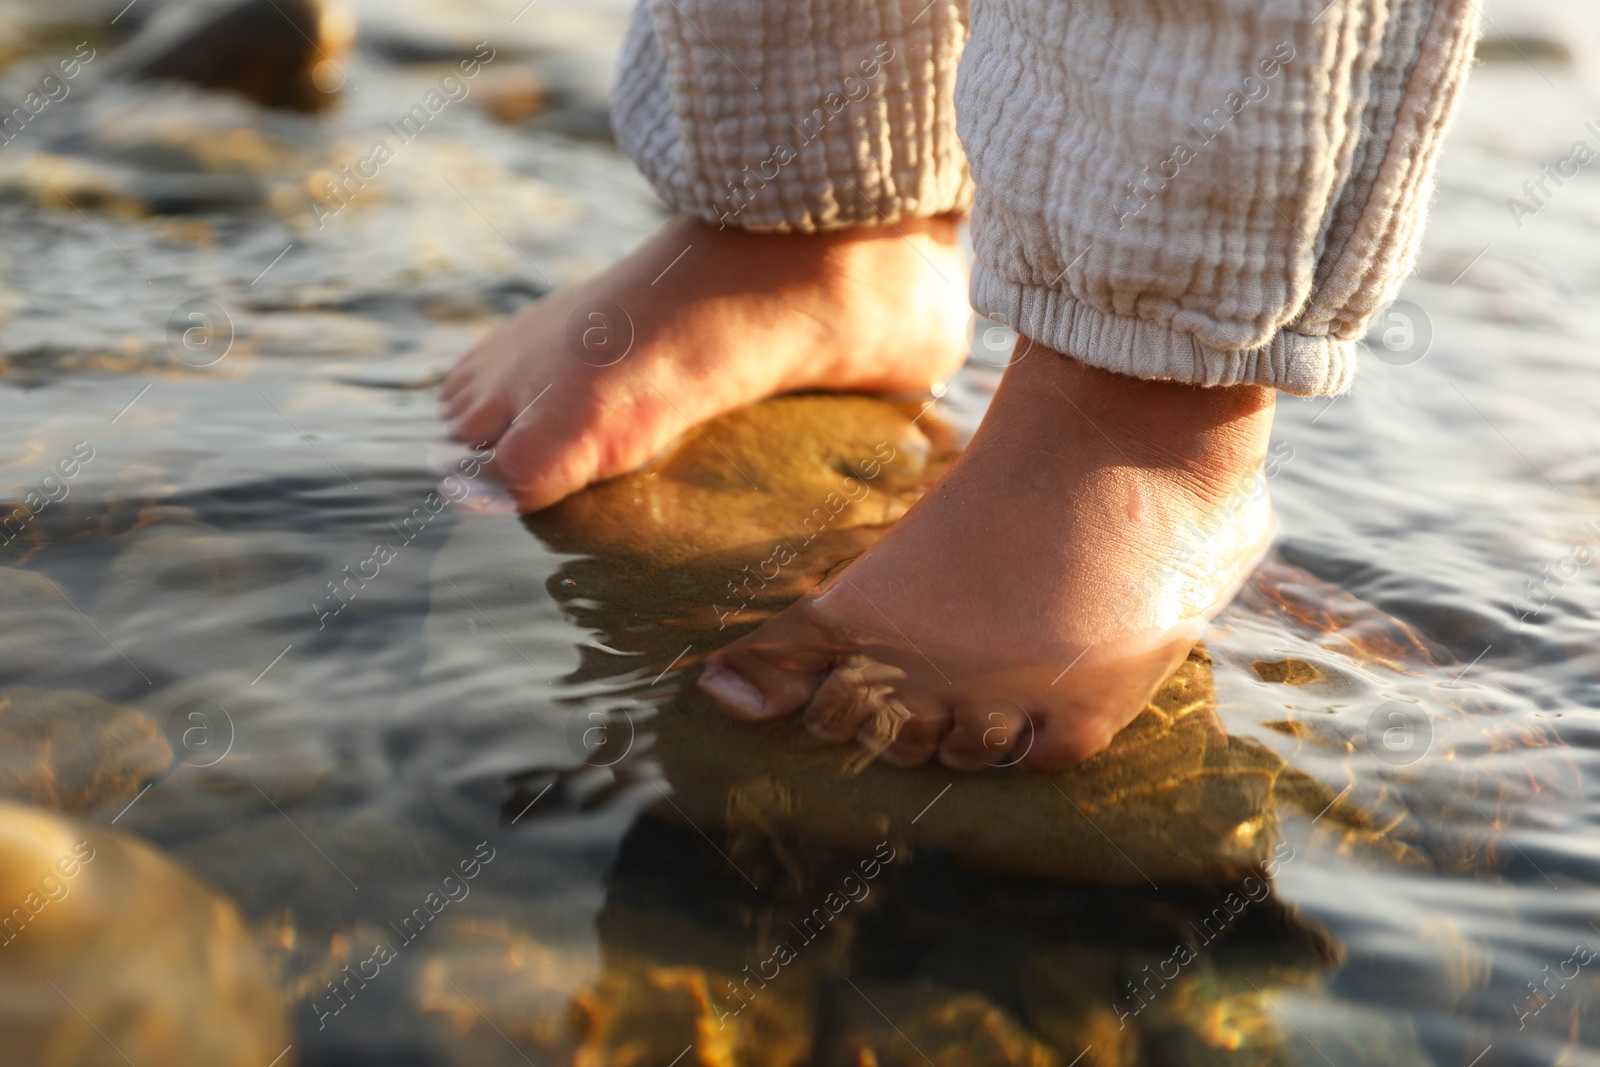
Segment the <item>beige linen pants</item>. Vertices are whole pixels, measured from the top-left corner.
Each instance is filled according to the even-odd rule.
[[[1356,343],[1411,270],[1431,189],[1435,161],[1472,57],[1478,20],[1471,0],[970,0],[922,0],[639,0],[624,50],[612,114],[619,142],[671,206],[714,224],[777,232],[817,232],[971,209],[976,263],[971,289],[974,309],[1052,348],[1115,373],[1212,385],[1255,383],[1302,395],[1336,395],[1351,384]]]

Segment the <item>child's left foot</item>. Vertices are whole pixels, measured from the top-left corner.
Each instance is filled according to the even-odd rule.
[[[1055,770],[1103,750],[1185,658],[1209,615],[1240,585],[1270,537],[1271,519],[1260,470],[1271,428],[1274,392],[1262,387],[1205,388],[1116,376],[1036,346],[1006,373],[986,420],[963,458],[893,530],[828,585],[711,657],[698,683],[728,714],[759,721],[803,710],[810,730],[828,741],[860,740],[895,765],[915,765],[935,756],[959,770],[1018,763]]]

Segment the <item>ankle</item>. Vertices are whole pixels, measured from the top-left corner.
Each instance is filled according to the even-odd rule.
[[[960,236],[959,216],[903,219],[891,225],[860,227],[817,234],[745,234],[735,238],[769,264],[781,262],[778,272],[785,277],[793,307],[807,307],[819,330],[809,358],[790,388],[830,388],[845,380],[867,390],[905,388],[905,384],[856,380],[863,364],[898,368],[910,364],[926,369],[926,381],[910,387],[919,389],[950,377],[966,358],[965,331],[969,314],[966,298],[968,271]]]
[[[819,265],[826,278],[840,288],[836,298],[843,300],[874,293],[879,298],[893,294],[901,298],[888,306],[902,311],[902,298],[930,280],[930,274],[965,285],[965,270],[955,273],[948,264],[951,256],[961,256],[958,220],[951,216],[902,220],[891,226],[863,227],[800,238],[817,243],[823,257]],[[885,320],[896,318],[892,313]]]
[[[1202,502],[1214,503],[1236,491],[1239,481],[1257,468],[1267,453],[1275,406],[1275,389],[1252,385],[1205,387],[1178,382],[1140,379],[1105,371],[1037,344],[1007,370],[995,403],[1023,409],[1013,413],[1027,432],[1052,437],[1069,437],[1060,446],[1085,450],[1104,464],[1130,466],[1185,483]]]
[[[799,255],[820,253],[829,250],[863,249],[887,241],[926,240],[939,245],[954,247],[960,245],[960,227],[965,217],[954,213],[937,216],[906,218],[887,224],[808,233],[787,233],[771,231],[756,231],[719,225],[685,215],[679,215],[660,232],[670,245],[698,240],[731,244],[766,245],[775,248],[789,248]]]

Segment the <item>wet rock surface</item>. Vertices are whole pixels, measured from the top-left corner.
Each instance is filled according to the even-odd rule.
[[[81,1067],[133,1063],[259,1067],[284,1054],[291,1042],[276,984],[249,930],[233,906],[147,845],[100,827],[61,819],[36,810],[0,802],[0,958],[0,1033],[5,1034],[1,1062],[32,1067]],[[298,1062],[291,1054],[276,1063]]]
[[[859,745],[828,745],[809,735],[797,717],[753,726],[728,720],[693,685],[676,685],[649,722],[652,753],[672,787],[678,815],[697,825],[727,826],[737,852],[749,839],[816,843],[858,850],[884,839],[950,852],[968,864],[1000,872],[1100,884],[1223,883],[1262,869],[1276,844],[1277,809],[1285,803],[1322,813],[1336,797],[1254,740],[1229,736],[1218,717],[1210,657],[1198,648],[1108,751],[1058,775],[1042,775],[1011,768],[964,776],[937,765],[905,770],[875,764]],[[672,667],[687,679],[698,656],[734,639],[851,561],[931,485],[954,455],[950,434],[933,417],[868,398],[781,398],[717,421],[651,469],[612,481],[528,520],[551,548],[591,554],[564,565],[549,588],[581,624],[599,629],[602,641],[574,676],[636,675],[640,657],[678,651]],[[794,557],[771,581],[755,562],[773,556],[773,545],[788,545]],[[1273,589],[1306,577],[1280,564],[1263,575]],[[877,454],[895,457],[867,480],[860,464]],[[1381,614],[1349,603],[1345,612],[1370,624]],[[590,760],[605,764],[616,755],[601,749]]]
[[[501,818],[549,818],[660,772],[663,800],[628,831],[599,918],[602,970],[558,1009],[550,950],[487,927],[428,965],[432,1003],[472,1055],[494,1055],[492,1035],[503,1030],[524,1053],[599,1063],[645,1063],[692,1051],[705,1063],[952,1063],[1037,1065],[1235,1062],[1294,1063],[1273,1022],[1273,996],[1315,990],[1342,954],[1327,934],[1273,901],[1270,875],[1296,854],[1278,835],[1279,807],[1318,817],[1357,847],[1398,849],[1361,812],[1254,740],[1229,736],[1218,717],[1209,656],[1200,648],[1105,754],[1058,776],[998,770],[972,775],[877,766],[862,750],[819,744],[794,721],[754,726],[723,718],[689,684],[698,655],[743,632],[858,554],[910,506],[955,454],[950,432],[918,407],[862,398],[798,397],[775,400],[715,422],[649,469],[599,486],[526,521],[552,549],[585,554],[560,566],[548,587],[574,617],[599,632],[570,678],[611,679],[651,703],[648,715],[585,718],[579,771],[524,770]],[[729,600],[729,581],[786,536],[801,549],[780,575]],[[1286,601],[1308,578],[1280,563],[1266,585]],[[846,476],[871,486],[853,504],[828,503]],[[858,460],[888,442],[895,457],[866,479]],[[1376,627],[1378,613],[1345,604],[1350,616]],[[1113,931],[1142,929],[1134,944]]]
[[[205,89],[232,91],[264,107],[313,112],[332,106],[335,93],[347,80],[339,64],[353,45],[354,15],[333,0],[236,0],[230,3],[175,12],[176,18],[157,21],[144,38],[131,42],[122,61],[122,73],[131,79],[175,81]]]
[[[68,813],[92,813],[117,803],[130,801],[147,785],[167,770],[173,754],[157,723],[136,710],[107,703],[87,693],[19,687],[0,690],[0,796]]]

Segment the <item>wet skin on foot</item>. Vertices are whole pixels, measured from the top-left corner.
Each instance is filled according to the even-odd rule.
[[[937,756],[952,767],[995,765],[1065,766],[1103,748],[1184,658],[1208,612],[1226,600],[1270,535],[1270,514],[1263,495],[1253,493],[1271,425],[1273,393],[1255,386],[1209,389],[1111,375],[1030,343],[1008,371],[984,424],[962,460],[888,535],[829,584],[710,659],[699,683],[730,716],[758,720],[801,711],[818,737],[861,741],[890,763],[915,764]],[[525,308],[463,357],[444,382],[443,399],[456,438],[496,449],[492,469],[526,511],[538,510],[586,486],[645,464],[691,426],[768,396],[797,390],[916,392],[951,376],[965,355],[965,265],[952,219],[917,220],[890,227],[811,236],[751,234],[680,219],[603,275]],[[627,345],[614,354],[615,321],[604,322],[599,353],[587,348],[588,314],[600,302],[625,322]]]
[[[1186,657],[1206,620],[1232,596],[1270,540],[1271,518],[1260,470],[1271,426],[1274,393],[1260,387],[1204,388],[1111,375],[1035,345],[1009,369],[982,428],[961,460],[892,531],[826,585],[709,659],[698,683],[730,716],[759,721],[802,711],[810,732],[827,741],[862,743],[890,764],[910,766],[935,758],[958,770],[1017,764],[1054,770],[1104,749]]]
[[[694,425],[773,395],[804,391],[921,392],[953,375],[966,357],[966,265],[953,218],[911,220],[889,227],[813,235],[755,234],[679,218],[602,275],[544,297],[506,321],[459,360],[442,385],[444,415],[458,441],[494,446],[493,470],[526,512],[541,509],[590,484],[641,467]]]

